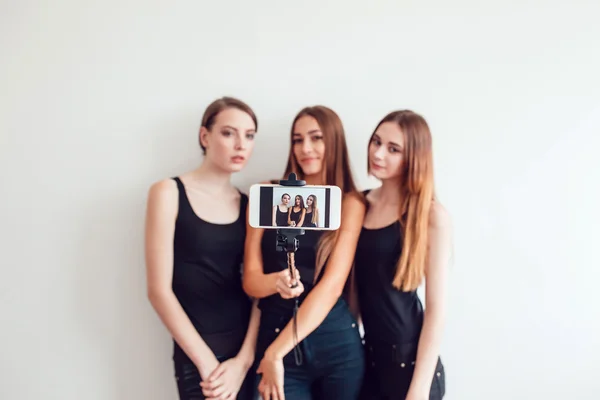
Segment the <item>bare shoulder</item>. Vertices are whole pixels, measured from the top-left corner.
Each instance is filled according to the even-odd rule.
[[[148,194],[148,207],[150,210],[165,209],[173,209],[177,206],[178,198],[178,191],[176,182],[172,179],[163,179],[152,184],[149,189]]]
[[[343,195],[342,200],[342,208],[352,208],[354,211],[366,208],[365,197],[362,193],[358,192],[352,192]]]
[[[452,229],[452,220],[450,214],[444,206],[440,203],[434,200],[430,209],[429,220],[429,226],[434,229],[439,230],[447,231]]]
[[[364,198],[361,193],[348,193],[343,196],[342,203],[342,218],[341,225],[342,229],[360,230],[362,226],[366,210]]]
[[[149,197],[154,197],[152,198],[170,196],[177,192],[177,186],[176,182],[172,179],[163,179],[152,184],[149,189]]]

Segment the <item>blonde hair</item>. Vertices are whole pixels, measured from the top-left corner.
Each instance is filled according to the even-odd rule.
[[[312,212],[311,223],[315,223],[316,225],[317,219],[317,213],[315,212],[317,208],[317,198],[314,194],[310,194],[307,198],[312,198],[313,200],[313,202],[311,206],[312,210]]]
[[[375,130],[382,124],[388,122],[396,123],[405,137],[404,156],[399,189],[403,201],[400,206],[400,221],[403,244],[401,254],[392,283],[395,288],[405,291],[416,290],[424,278],[427,259],[429,219],[432,203],[435,197],[433,170],[432,141],[430,130],[428,124],[422,116],[409,110],[402,110],[392,112],[382,119]]]

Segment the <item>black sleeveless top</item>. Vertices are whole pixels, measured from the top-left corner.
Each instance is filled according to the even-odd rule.
[[[316,224],[312,222],[313,215],[313,211],[309,212],[307,211],[305,214],[305,216],[302,227],[316,227]]]
[[[282,226],[287,227],[288,225],[288,212],[282,212],[279,207],[279,205],[276,206],[276,225],[278,226]]]
[[[304,235],[298,236],[299,243],[299,247],[295,254],[295,263],[296,267],[299,271],[302,283],[304,287],[304,291],[298,298],[300,304],[313,287],[316,264],[317,245],[323,231],[305,231]],[[261,243],[261,248],[263,260],[263,270],[265,274],[277,272],[287,269],[287,254],[283,251],[276,251],[276,241],[277,229],[265,229]],[[262,311],[276,313],[281,316],[292,316],[295,303],[295,299],[283,299],[278,292],[260,300],[259,307]]]
[[[403,292],[393,288],[392,283],[402,248],[402,239],[399,220],[390,225],[379,229],[372,229],[362,228],[356,250],[355,263],[356,284],[361,314],[363,321],[366,338],[371,338],[391,344],[402,344],[418,341],[423,322],[423,307],[416,291]]]
[[[299,221],[300,221],[303,210],[302,208],[297,212],[295,211],[293,207],[290,208],[291,211],[290,220],[294,222],[296,222],[296,226],[298,226]]]
[[[251,301],[242,289],[241,270],[246,229],[246,207],[248,200],[247,196],[241,193],[239,218],[232,223],[218,224],[207,222],[197,216],[191,206],[184,187],[179,178],[173,178],[177,184],[179,192],[179,205],[174,237],[174,262],[172,290],[196,329],[216,355],[235,355],[241,346],[247,330],[251,308]],[[174,357],[188,358],[175,341]]]

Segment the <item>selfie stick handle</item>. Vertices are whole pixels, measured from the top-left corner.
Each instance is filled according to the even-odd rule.
[[[276,247],[277,251],[283,251],[287,252],[287,259],[288,269],[293,282],[291,287],[294,288],[298,286],[298,281],[295,275],[295,252],[298,250],[299,246],[298,236],[304,235],[305,230],[300,228],[293,229],[287,228],[277,229]],[[297,328],[297,316],[299,305],[298,299],[296,297],[293,318],[294,346],[294,352],[296,365],[300,366],[302,363],[302,353],[298,345]],[[306,182],[303,180],[298,180],[295,173],[290,173],[287,180],[283,179],[279,181],[280,185],[285,186],[305,186]]]
[[[292,289],[298,286],[295,276],[295,267],[294,258],[296,250],[299,248],[299,242],[297,236],[305,235],[304,229],[284,229],[277,229],[277,240],[276,245],[277,251],[283,251],[287,252],[287,257],[288,269],[293,282]],[[303,180],[298,180],[295,173],[290,173],[287,180],[283,179],[279,181],[280,185],[285,186],[305,186],[306,182]]]

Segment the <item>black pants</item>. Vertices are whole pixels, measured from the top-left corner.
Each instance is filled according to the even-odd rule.
[[[202,380],[198,370],[191,361],[183,359],[174,359],[175,376],[180,400],[205,400],[200,383]],[[258,398],[258,394],[256,390],[256,377],[255,370],[251,367],[247,374],[245,379],[240,389],[236,398],[238,400],[254,400]],[[224,361],[229,357],[222,357],[216,356],[220,363]]]
[[[345,400],[354,400],[358,399],[364,375],[364,353],[361,340],[356,321],[350,313],[346,302],[340,299],[320,326],[307,337],[298,345],[301,352],[302,361],[301,365],[296,365],[294,350],[286,355],[283,360],[285,369],[284,390],[286,400],[336,399]],[[289,321],[291,316],[281,316],[262,309],[260,326],[257,343],[256,366],[260,363],[265,351]]]
[[[405,400],[414,373],[418,343],[412,343],[397,345],[371,341],[367,338],[365,342],[366,372],[364,383],[361,394],[361,400]],[[429,400],[442,400],[445,394],[445,370],[440,358],[437,363],[430,390]]]

